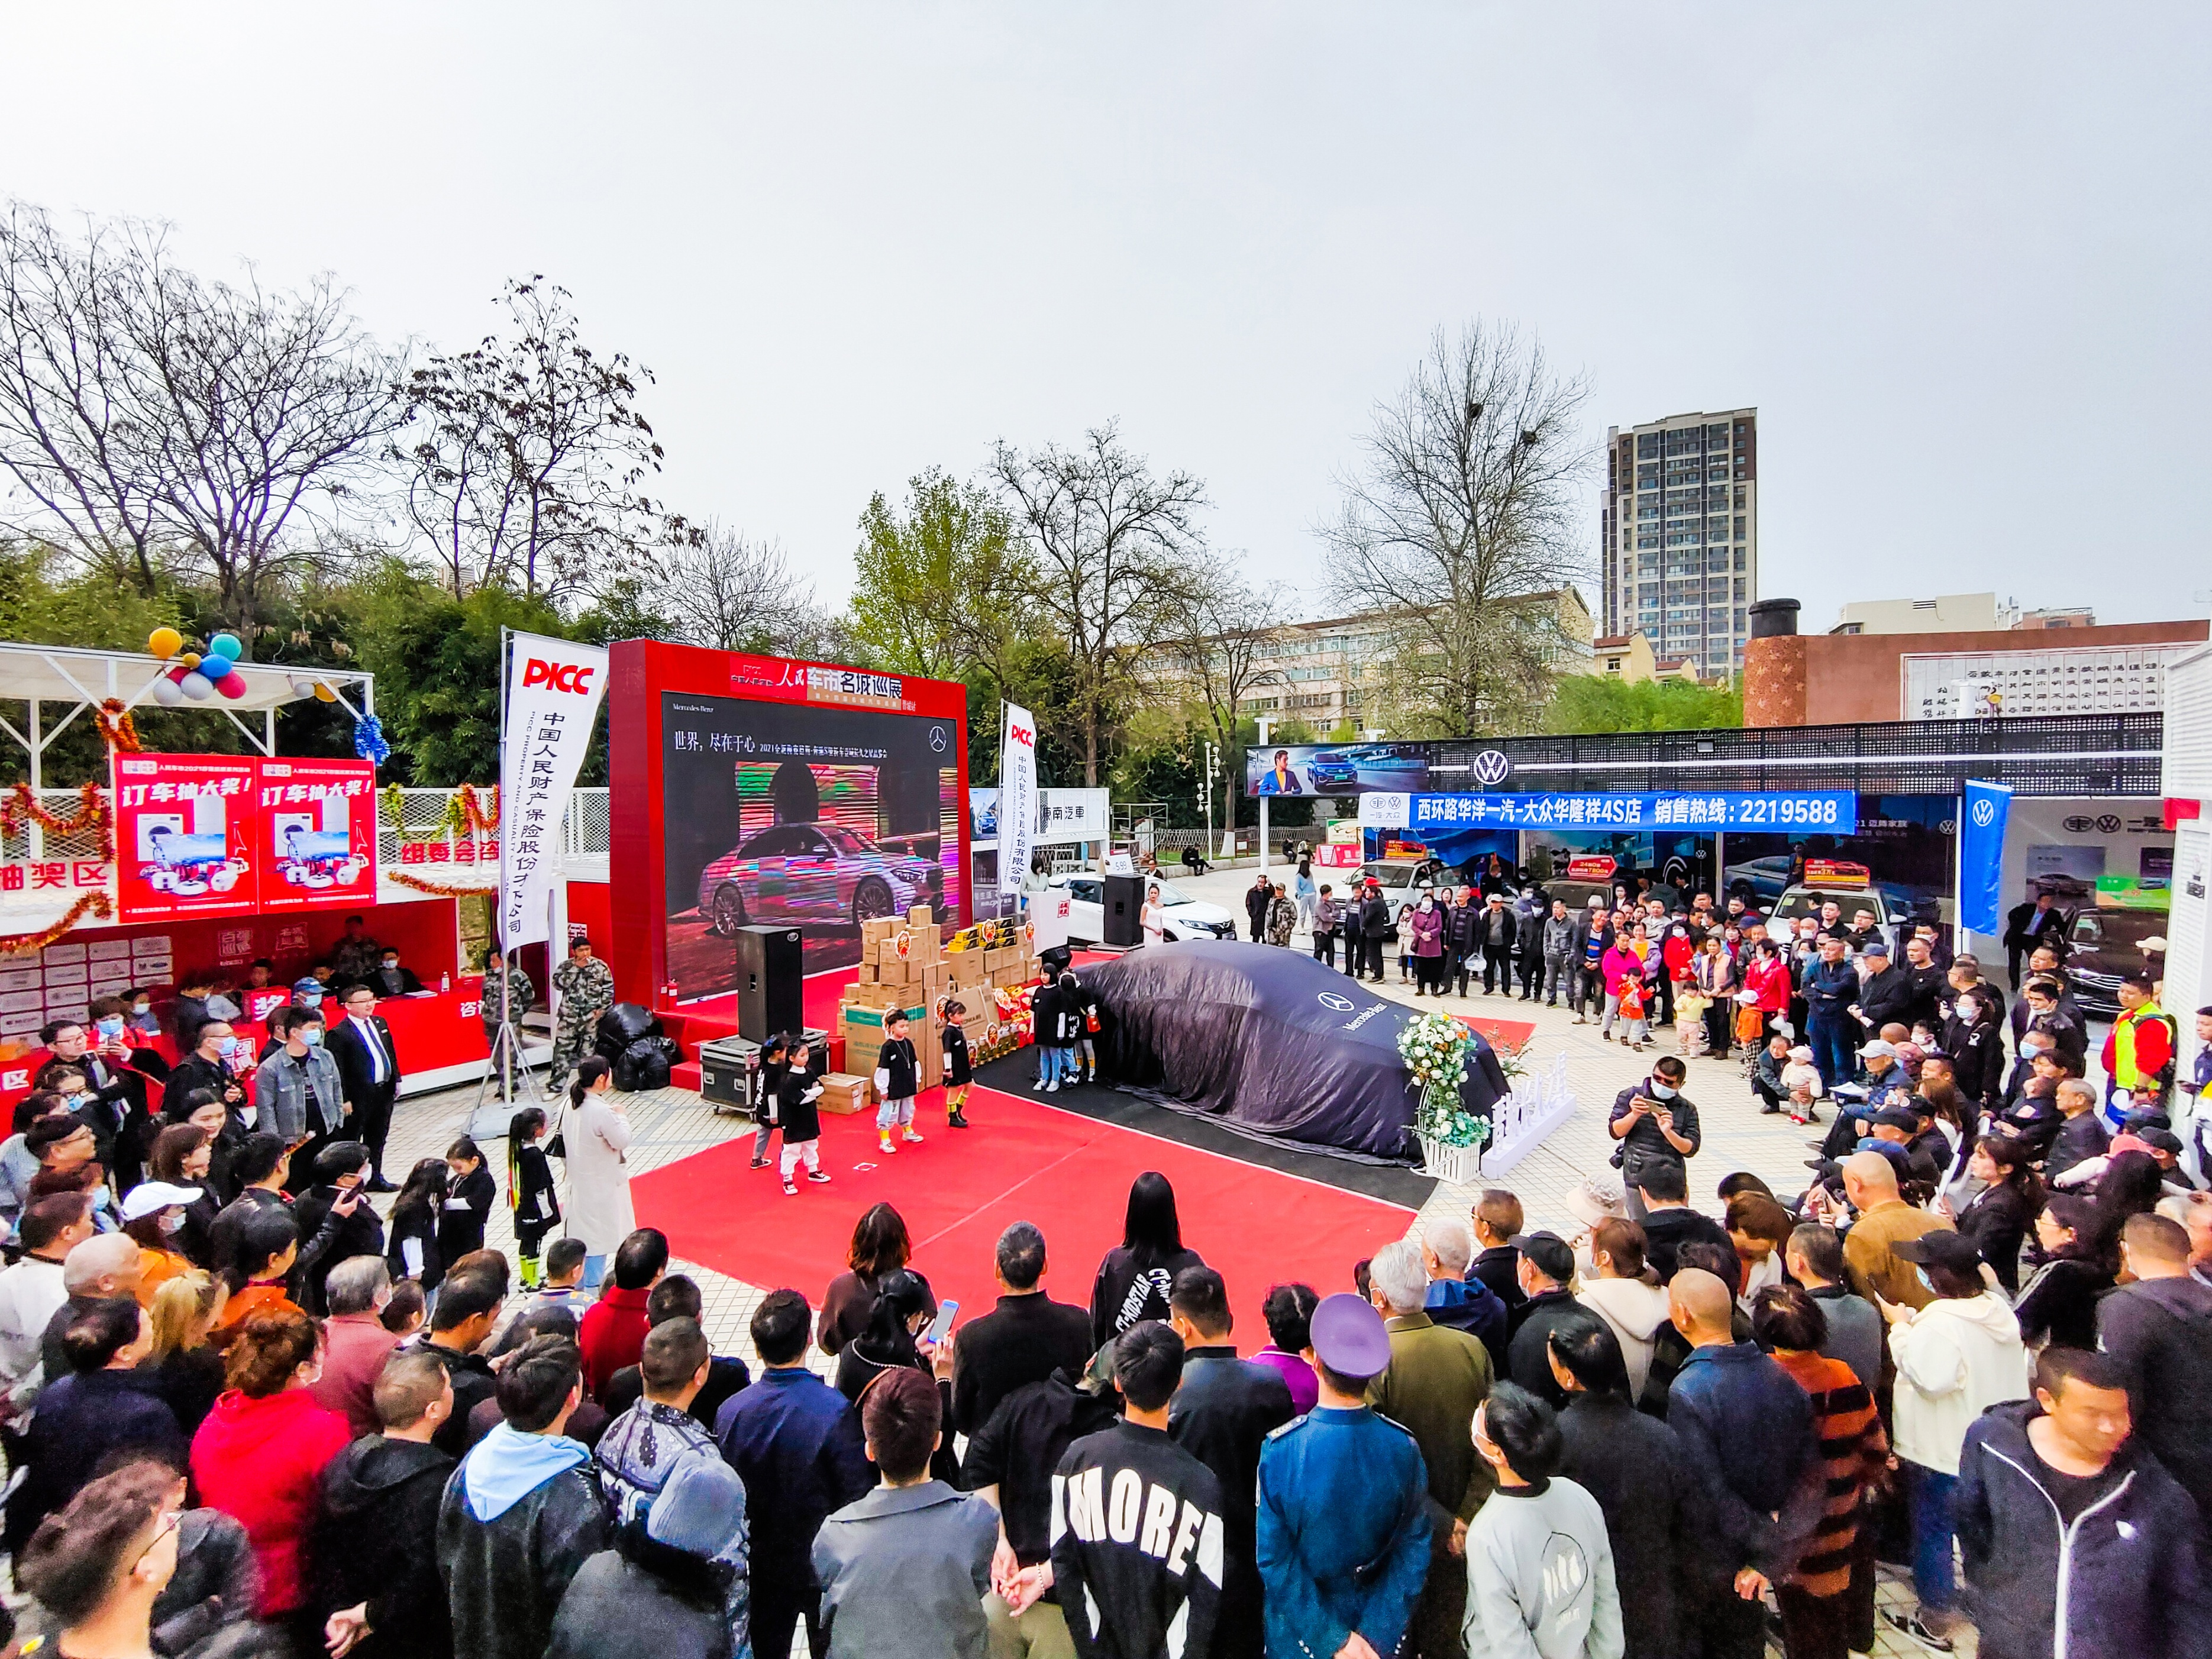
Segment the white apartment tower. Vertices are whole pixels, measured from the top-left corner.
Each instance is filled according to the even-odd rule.
[[[1741,672],[1750,605],[1758,599],[1757,410],[1747,408],[1717,413],[1687,413],[1626,428],[1609,428],[1602,525],[1602,634],[1613,637],[1644,630],[1659,659],[1688,658],[1704,678],[1735,678]]]

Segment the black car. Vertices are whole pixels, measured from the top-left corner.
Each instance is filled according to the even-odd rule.
[[[2068,923],[2066,970],[2072,981],[2075,997],[2085,1014],[2104,1019],[2116,1018],[2119,1012],[2118,989],[2125,977],[2147,972],[2154,979],[2162,975],[2169,915],[2161,911],[2088,908],[2075,912]]]

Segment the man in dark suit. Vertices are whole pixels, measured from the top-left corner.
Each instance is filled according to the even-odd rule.
[[[349,986],[340,1001],[346,1018],[330,1030],[326,1043],[338,1066],[346,1100],[353,1106],[353,1132],[370,1154],[372,1175],[363,1190],[380,1194],[395,1191],[380,1166],[401,1074],[388,1023],[376,1012],[376,994],[367,985]]]
[[[2008,954],[2008,975],[2013,991],[2017,994],[2021,987],[2022,959],[2046,943],[2062,957],[2066,941],[2066,917],[2057,909],[2051,893],[2040,891],[2008,912],[2003,940]]]

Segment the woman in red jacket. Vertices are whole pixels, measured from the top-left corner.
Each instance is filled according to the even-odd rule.
[[[308,1389],[320,1376],[320,1337],[313,1320],[293,1307],[271,1307],[249,1314],[228,1352],[225,1378],[229,1385],[192,1440],[191,1470],[204,1504],[234,1516],[246,1527],[260,1574],[259,1619],[291,1626],[299,1652],[320,1651],[323,1633],[306,1601],[301,1544],[314,1512],[320,1474],[352,1437],[343,1416],[321,1407]]]
[[[1744,975],[1745,986],[1753,994],[1762,1019],[1762,1037],[1775,1035],[1777,1024],[1787,1015],[1793,988],[1789,963],[1771,940],[1761,940],[1756,946],[1753,960]]]

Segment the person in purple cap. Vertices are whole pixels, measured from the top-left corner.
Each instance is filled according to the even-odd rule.
[[[1258,1477],[1257,1560],[1265,1591],[1266,1651],[1289,1659],[1378,1659],[1399,1651],[1430,1567],[1426,1466],[1410,1433],[1365,1406],[1367,1384],[1391,1364],[1390,1343],[1382,1316],[1361,1297],[1340,1292],[1323,1299],[1313,1312],[1304,1357],[1319,1379],[1316,1408],[1272,1433],[1261,1449]]]

